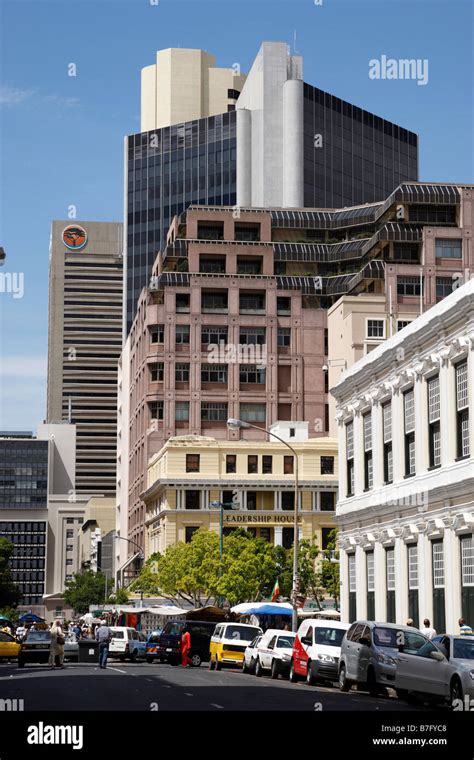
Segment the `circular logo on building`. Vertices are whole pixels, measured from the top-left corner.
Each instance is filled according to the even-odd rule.
[[[87,231],[78,225],[72,225],[64,228],[62,235],[62,239],[65,246],[70,250],[77,251],[83,249],[87,242]]]

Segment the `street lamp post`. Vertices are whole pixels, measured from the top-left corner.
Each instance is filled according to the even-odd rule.
[[[223,541],[224,521],[223,517],[225,508],[228,504],[218,501],[214,501],[210,503],[210,507],[220,509],[220,554],[219,577],[222,577],[223,549]],[[238,509],[240,505],[235,502],[231,502],[230,505],[232,509]],[[219,599],[220,602],[220,596]]]
[[[292,602],[293,609],[292,620],[292,629],[295,633],[298,628],[298,616],[296,602],[296,597],[299,590],[298,546],[299,532],[298,526],[299,492],[298,469],[298,455],[294,448],[287,442],[270,430],[241,420],[231,418],[227,420],[227,425],[230,430],[253,428],[261,431],[275,438],[287,447],[293,454],[295,466],[294,469],[294,490],[295,494],[294,515],[293,565]]]

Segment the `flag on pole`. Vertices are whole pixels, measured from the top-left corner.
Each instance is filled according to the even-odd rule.
[[[279,583],[278,579],[277,579],[274,585],[271,597],[271,602],[275,602],[278,598],[280,595],[280,590]]]

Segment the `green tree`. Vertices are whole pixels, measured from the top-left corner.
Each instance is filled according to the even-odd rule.
[[[76,613],[83,614],[89,611],[89,605],[100,605],[104,602],[106,590],[106,576],[101,573],[96,573],[88,569],[87,571],[74,575],[72,579],[66,583],[66,587],[64,593],[64,601],[75,610]]]
[[[324,558],[321,564],[319,575],[319,582],[328,595],[334,598],[336,607],[338,610],[340,595],[340,575],[339,554],[336,548],[338,532],[337,527],[329,533],[327,547],[324,551]],[[336,561],[331,561],[331,558]]]
[[[320,609],[320,601],[324,593],[324,589],[321,586],[321,579],[317,561],[321,553],[317,544],[314,540],[303,539],[298,542],[298,569],[300,581],[300,593],[315,600]],[[277,576],[279,583],[282,596],[290,597],[293,585],[293,548],[285,549],[278,545],[275,549],[278,565],[278,571]]]
[[[246,601],[258,601],[269,594],[276,576],[277,562],[273,546],[264,540],[255,538],[248,533],[244,535],[236,531],[224,537],[224,549],[222,574],[217,583],[217,592],[219,596],[226,598],[231,605]]]
[[[10,563],[14,549],[14,545],[5,538],[0,538],[0,608],[5,607],[16,607],[21,597],[21,593],[19,587],[14,583],[10,567]]]
[[[214,532],[201,528],[194,533],[189,543],[180,542],[169,547],[165,553],[156,562],[157,587],[165,597],[175,600],[184,600],[198,608],[207,604],[210,598],[216,594],[219,574],[219,536]]]
[[[129,599],[129,594],[126,588],[119,588],[110,594],[108,598],[108,603],[119,604],[126,604]]]

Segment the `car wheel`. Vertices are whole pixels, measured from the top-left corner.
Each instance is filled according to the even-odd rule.
[[[209,660],[208,667],[209,670],[212,671],[215,669],[215,662],[212,658],[212,655]]]
[[[18,662],[18,666],[19,668],[23,668],[25,664],[25,662],[24,661],[19,659]]]
[[[130,656],[130,660],[132,663],[136,663],[137,659],[137,650],[133,650]]]
[[[196,667],[200,667],[202,660],[201,655],[197,653],[194,653],[191,657],[191,661],[193,666]]]
[[[376,680],[374,669],[370,667],[367,672],[367,689],[370,695],[375,696],[378,694],[379,690]]]
[[[295,671],[294,665],[294,661],[291,662],[289,677],[290,682],[295,683],[298,681],[298,677]]]
[[[311,686],[315,685],[316,679],[316,675],[314,671],[313,664],[309,659],[307,666],[307,668],[306,683]]]
[[[243,674],[244,673],[248,673],[248,667],[246,662],[244,658],[243,662],[242,669]]]
[[[458,678],[454,678],[451,683],[450,690],[450,696],[451,706],[453,706],[454,702],[459,700],[463,703],[463,691],[462,686]]]
[[[219,660],[217,654],[216,656],[215,667],[217,671],[220,671],[222,668],[222,664]]]
[[[341,665],[339,672],[339,687],[340,691],[344,692],[348,692],[350,690],[351,686],[350,682],[346,679],[346,670],[345,665]]]
[[[274,659],[272,662],[271,671],[271,678],[274,679],[278,679],[279,675],[279,666],[277,660]]]
[[[152,657],[147,656],[146,658],[146,662],[149,664],[152,664],[154,662],[154,658]]]
[[[255,676],[260,677],[263,675],[263,669],[261,663],[259,659],[256,660],[255,671]]]

